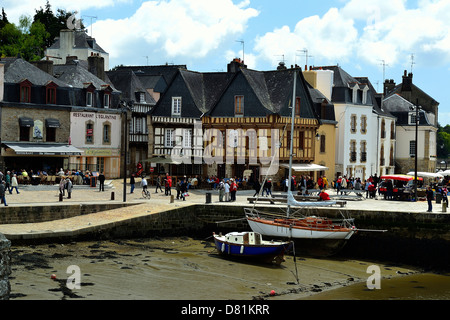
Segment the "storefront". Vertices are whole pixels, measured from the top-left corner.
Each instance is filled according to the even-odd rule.
[[[22,169],[29,171],[33,170],[35,172],[44,170],[49,173],[54,173],[58,172],[60,168],[68,168],[70,156],[82,156],[83,151],[71,145],[66,144],[48,143],[38,143],[6,142],[1,144],[1,154],[4,164],[4,170],[14,170],[18,171]]]

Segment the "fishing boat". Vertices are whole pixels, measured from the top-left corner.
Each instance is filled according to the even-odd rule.
[[[261,234],[256,232],[231,232],[224,235],[213,233],[216,248],[219,254],[229,257],[242,258],[260,261],[268,263],[273,263],[278,265],[282,263],[284,259],[284,254],[290,249],[291,243],[286,241],[273,241],[263,240]]]
[[[325,201],[296,201],[291,191],[293,159],[294,134],[290,134],[290,148],[287,203],[287,209],[284,216],[276,215],[272,212],[267,215],[256,209],[254,204],[253,208],[244,208],[245,216],[250,227],[254,232],[258,232],[265,236],[284,238],[295,240],[300,239],[307,239],[348,240],[357,230],[353,222],[353,219],[345,218],[337,220],[327,219],[329,218],[304,215],[304,208],[309,207],[325,207],[335,205],[336,201],[329,200]],[[294,71],[294,78],[293,97],[291,101],[296,101],[296,91],[297,71]],[[291,132],[294,132],[295,107],[292,107],[291,124]],[[292,212],[294,208],[298,208],[296,212]]]

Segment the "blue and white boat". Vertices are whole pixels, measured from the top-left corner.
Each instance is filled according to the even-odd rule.
[[[256,232],[232,232],[225,235],[218,235],[213,233],[216,248],[219,254],[230,257],[244,258],[248,259],[257,260],[269,263],[281,264],[284,260],[284,255],[290,248],[292,244],[291,242],[281,241],[272,241],[263,240],[261,234]]]

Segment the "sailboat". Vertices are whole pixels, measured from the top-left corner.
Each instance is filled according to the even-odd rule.
[[[255,232],[261,233],[263,236],[283,238],[288,238],[293,240],[302,239],[316,239],[349,240],[358,230],[354,224],[352,219],[343,217],[343,219],[335,220],[324,217],[310,216],[304,216],[298,217],[294,216],[293,208],[297,208],[297,212],[307,207],[325,207],[334,205],[337,201],[296,201],[291,190],[292,179],[293,151],[293,134],[291,134],[289,165],[289,170],[287,204],[287,210],[285,216],[270,214],[271,215],[264,214],[253,206],[253,208],[244,208],[245,216],[250,228]],[[292,102],[296,101],[296,93],[297,69],[294,72],[294,80],[293,97]],[[295,107],[292,104],[291,132],[294,132]]]

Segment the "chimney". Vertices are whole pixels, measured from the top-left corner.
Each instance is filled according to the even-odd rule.
[[[384,83],[384,91],[383,91],[385,96],[391,91],[395,88],[396,85],[393,79],[388,80],[387,78]]]
[[[237,58],[233,59],[228,65],[227,68],[227,72],[231,73],[235,73],[239,71],[240,68],[247,68],[247,67],[241,59]]]
[[[405,69],[404,74],[402,81],[402,91],[411,91],[412,89],[412,80],[413,74],[411,73],[407,74],[407,72]]]
[[[41,70],[51,75],[51,76],[55,76],[54,75],[53,67],[54,63],[52,60],[46,59],[47,60],[42,60],[30,62],[32,64]]]
[[[277,68],[278,71],[285,70],[287,69],[285,63],[283,62],[279,62],[279,64]]]
[[[91,53],[91,56],[88,57],[88,71],[90,72],[102,80],[105,81],[105,75],[104,58],[99,55],[100,54]]]
[[[67,56],[66,59],[66,64],[72,64],[76,63],[76,62],[78,59],[78,57],[76,56]]]

